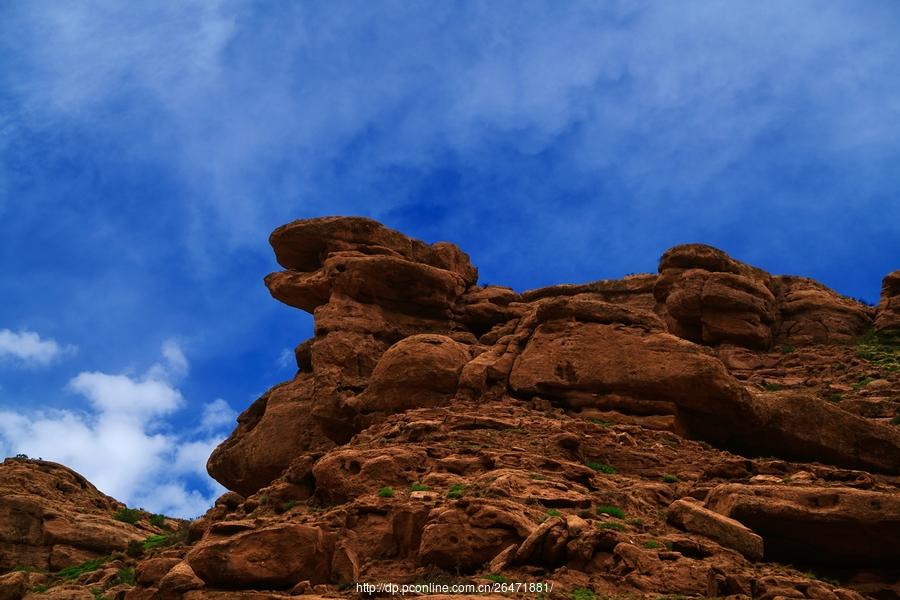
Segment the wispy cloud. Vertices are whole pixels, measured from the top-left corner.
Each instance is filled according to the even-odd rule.
[[[0,329],[0,363],[6,360],[21,366],[31,367],[38,366],[46,366],[67,355],[74,354],[78,349],[72,345],[62,345],[53,339],[44,339],[36,332],[24,330],[17,332],[6,329]]]

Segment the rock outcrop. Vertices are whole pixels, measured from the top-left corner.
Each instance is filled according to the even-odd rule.
[[[900,331],[900,269],[889,274],[883,279],[880,302],[877,308],[877,314],[874,325],[877,330],[884,332],[893,332]]]
[[[274,298],[314,315],[314,336],[296,346],[298,370],[293,380],[276,385],[240,415],[236,429],[209,457],[208,472],[230,490],[174,543],[133,558],[109,549],[124,568],[135,567],[133,586],[99,574],[81,576],[73,588],[13,572],[0,579],[15,599],[42,582],[64,595],[94,585],[132,600],[358,595],[356,582],[480,584],[471,593],[506,592],[501,582],[525,582],[551,599],[572,597],[580,589],[604,595],[839,599],[900,598],[894,552],[898,542],[900,487],[900,375],[889,331],[897,289],[889,275],[878,311],[806,278],[772,275],[706,245],[690,244],[668,250],[656,273],[527,291],[477,284],[477,271],[465,253],[450,243],[425,244],[366,218],[330,217],[295,222],[275,230],[270,240],[282,270],[264,279]],[[554,592],[534,585],[553,580]]]
[[[101,493],[82,476],[64,466],[47,461],[22,458],[10,458],[0,463],[0,572],[16,568],[27,567],[55,571],[106,555],[112,552],[125,550],[129,542],[142,540],[159,529],[145,523],[133,525],[114,518],[117,511],[125,507],[121,503]]]

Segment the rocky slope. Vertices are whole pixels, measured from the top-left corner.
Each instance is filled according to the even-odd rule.
[[[274,298],[315,315],[315,336],[296,347],[298,371],[293,380],[275,386],[239,416],[237,428],[209,459],[209,473],[232,491],[164,548],[146,548],[143,557],[112,556],[134,566],[135,584],[89,581],[90,573],[32,598],[278,598],[292,595],[385,596],[387,591],[359,593],[357,582],[483,584],[506,596],[555,598],[712,596],[828,599],[900,598],[900,343],[899,271],[886,276],[879,307],[869,307],[805,278],[772,275],[701,244],[678,246],[663,254],[658,273],[517,293],[506,287],[477,285],[477,272],[465,253],[450,243],[425,244],[367,219],[334,217],[295,222],[275,230],[270,240],[283,270],[265,280]],[[35,573],[0,578],[0,599],[21,597]],[[13,560],[30,565],[34,541]],[[35,550],[41,568],[55,570],[56,564]],[[511,592],[507,582],[533,584]],[[552,591],[533,587],[551,581]]]

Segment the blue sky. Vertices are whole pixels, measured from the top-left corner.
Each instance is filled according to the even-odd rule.
[[[319,2],[297,3],[186,2],[172,3],[58,2],[4,3],[0,8],[0,453],[25,453],[71,464],[111,495],[148,509],[189,516],[200,514],[220,490],[203,473],[206,454],[232,427],[233,418],[264,390],[294,373],[285,351],[311,335],[311,317],[270,300],[261,277],[277,268],[265,238],[273,228],[292,219],[332,214],[364,214],[426,241],[453,240],[471,255],[483,281],[521,289],[654,271],[661,251],[680,242],[705,242],[776,273],[811,275],[845,294],[876,301],[882,275],[900,267],[900,9],[896,2],[772,2]]]

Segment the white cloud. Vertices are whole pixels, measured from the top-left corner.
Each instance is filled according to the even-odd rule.
[[[235,425],[237,414],[228,404],[225,400],[218,398],[204,406],[199,430],[205,432],[221,430]]]
[[[292,368],[296,369],[296,359],[294,349],[290,348],[284,348],[280,354],[277,361],[278,366],[283,369]]]
[[[101,490],[131,505],[174,516],[193,517],[203,513],[224,489],[206,475],[205,465],[210,452],[224,437],[235,415],[224,400],[218,399],[205,405],[200,428],[186,433],[172,432],[165,418],[183,406],[185,401],[172,381],[187,372],[188,361],[178,346],[168,343],[162,348],[163,362],[154,365],[141,377],[85,371],[72,378],[66,388],[86,398],[90,408],[86,411],[64,410],[47,410],[30,413],[0,410],[0,449],[9,454],[22,453],[62,463],[83,474]]]
[[[166,414],[181,406],[183,399],[179,391],[166,382],[159,380],[156,376],[137,380],[125,375],[112,375],[99,372],[82,372],[70,381],[68,387],[88,399],[95,409],[102,413],[124,417],[147,418]]]
[[[42,339],[38,333],[25,330],[14,332],[8,329],[1,329],[0,334],[0,360],[7,359],[25,366],[45,366],[67,355],[72,354],[77,350],[75,346],[68,345],[64,346],[52,339]]]

